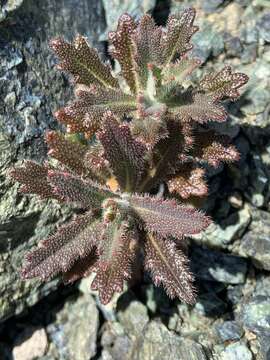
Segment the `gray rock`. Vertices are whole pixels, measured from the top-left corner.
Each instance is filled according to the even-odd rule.
[[[264,211],[257,210],[253,212],[253,220],[251,224],[250,229],[243,237],[241,241],[239,252],[241,255],[250,257],[256,267],[262,268],[270,271],[270,214]]]
[[[253,115],[258,114],[263,112],[267,106],[269,101],[269,89],[265,88],[266,87],[259,85],[255,85],[246,95],[246,99],[248,100],[245,105],[242,106],[241,109],[246,115]]]
[[[106,31],[101,35],[100,40],[107,40],[107,31],[115,31],[117,27],[118,19],[122,14],[127,13],[136,19],[139,19],[144,13],[148,12],[154,8],[156,0],[147,0],[143,1],[137,0],[130,1],[122,0],[102,0],[103,5],[105,10],[107,27]]]
[[[252,353],[244,343],[238,342],[236,343],[235,343],[228,345],[224,351],[220,353],[219,358],[221,360],[234,360],[238,359],[245,360],[251,360],[254,358],[253,357]]]
[[[127,296],[123,296],[123,298],[119,299],[118,306],[118,311],[117,316],[119,321],[129,336],[136,336],[142,332],[145,328],[149,320],[149,317],[147,313],[147,309],[145,305],[138,301],[130,298]]]
[[[241,42],[239,37],[235,36],[231,37],[230,35],[225,41],[225,47],[227,54],[227,56],[232,57],[240,57],[243,49]]]
[[[0,186],[1,190],[0,215],[0,322],[5,319],[24,310],[27,306],[32,305],[58,286],[56,281],[43,285],[35,281],[28,281],[23,284],[18,275],[18,270],[21,265],[24,253],[40,239],[47,236],[55,228],[56,224],[65,221],[70,215],[70,210],[59,206],[55,201],[42,202],[36,197],[26,198],[18,194],[18,184],[12,184],[6,176],[8,169],[19,160],[26,158],[42,161],[45,157],[46,152],[43,136],[45,130],[56,125],[52,112],[63,105],[71,96],[71,86],[67,86],[64,76],[54,69],[55,58],[49,49],[48,42],[51,38],[57,35],[62,35],[69,39],[73,38],[75,34],[80,33],[90,36],[90,41],[95,45],[100,34],[105,28],[105,22],[100,1],[76,0],[28,0],[23,2],[15,1],[5,1],[1,9],[21,6],[9,16],[11,16],[1,29],[0,39],[1,45],[0,54],[1,58],[0,71]]]
[[[197,277],[206,280],[222,282],[228,284],[240,284],[245,282],[245,280],[247,269],[247,263],[245,259],[235,256],[226,254],[212,250],[199,248],[195,248],[192,253],[192,268]]]
[[[244,46],[243,50],[241,53],[241,63],[244,64],[249,64],[255,61],[256,60],[257,52],[257,43],[252,43]]]
[[[259,36],[265,41],[269,43],[270,41],[270,12],[269,12],[267,13],[266,13],[259,19],[257,23],[257,27],[259,32]]]
[[[266,274],[262,274],[256,277],[256,283],[255,292],[256,296],[260,295],[262,296],[266,296],[270,298],[270,277]]]
[[[1,2],[0,7],[0,22],[1,22],[6,19],[8,19],[12,12],[19,8],[23,3],[24,0],[5,0],[7,1],[3,1],[3,5]]]
[[[201,27],[199,32],[194,35],[193,40],[194,47],[192,52],[194,57],[198,57],[201,61],[205,62],[211,54],[214,56],[218,56],[222,52],[224,48],[224,41],[222,35],[213,29],[212,25],[210,23],[204,22]]]
[[[184,359],[187,360],[206,360],[207,357],[203,348],[201,345],[190,339],[177,336],[174,332],[170,332],[163,324],[155,321],[151,321],[143,333],[142,333],[134,344],[131,356],[132,359],[140,360],[151,359],[174,360]]]
[[[239,323],[235,321],[225,321],[225,322],[216,326],[216,330],[220,338],[223,342],[230,340],[239,340],[242,336],[244,331],[243,330]]]
[[[242,300],[243,296],[243,287],[244,285],[240,284],[242,285],[231,286],[233,285],[228,286],[227,291],[227,297],[231,304],[237,305]]]
[[[12,352],[13,358],[15,360],[33,360],[39,358],[43,356],[47,350],[48,344],[47,336],[45,331],[43,328],[39,329],[27,328],[15,341],[15,345]]]
[[[123,328],[120,323],[116,322],[108,322],[102,335],[101,341],[102,349],[103,347],[102,354],[102,360],[110,359],[125,360],[127,359],[127,355],[131,348],[131,344],[132,344],[131,340],[125,332]]]
[[[270,336],[270,304],[269,297],[259,295],[254,297],[248,302],[243,305],[241,313],[241,319],[243,322],[243,326],[250,331],[260,336]]]
[[[213,317],[214,316],[220,316],[223,314],[227,311],[227,304],[223,301],[211,291],[212,292],[209,292],[199,296],[195,305],[194,310],[194,311],[203,316]]]
[[[228,244],[229,244],[238,238],[244,233],[250,222],[250,210],[248,206],[244,206],[243,209],[233,213],[227,217],[219,224],[215,223],[211,224],[203,233],[195,236],[194,237],[197,243],[201,243],[218,248],[226,248]],[[226,204],[230,204],[227,201]]]
[[[210,13],[216,11],[224,2],[224,0],[203,0],[202,2],[202,6],[203,10],[207,13]]]
[[[57,359],[62,360],[70,359],[75,360],[87,360],[95,356],[97,344],[97,334],[99,323],[99,314],[95,302],[91,296],[79,296],[81,297],[68,299],[65,304],[64,308],[56,314],[56,321],[52,324],[49,325],[47,329],[57,354]]]

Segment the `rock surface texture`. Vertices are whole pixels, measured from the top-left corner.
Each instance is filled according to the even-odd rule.
[[[105,29],[105,22],[103,10],[100,1],[48,0],[33,1],[25,0],[18,8],[9,14],[0,24],[0,102],[0,189],[1,194],[0,207],[0,320],[21,312],[27,305],[31,305],[57,287],[55,281],[44,285],[34,282],[22,283],[18,275],[18,270],[22,259],[22,255],[28,247],[50,233],[58,222],[63,222],[69,215],[69,210],[51,202],[43,202],[35,197],[27,198],[18,194],[18,185],[12,185],[7,176],[7,170],[18,161],[27,158],[41,161],[46,153],[43,138],[44,130],[55,127],[55,122],[52,114],[63,102],[68,100],[71,92],[71,87],[64,76],[54,69],[55,60],[48,45],[49,40],[53,37],[61,35],[71,40],[77,33],[81,33],[89,37],[90,41],[102,51],[104,47],[96,40]]]
[[[0,262],[0,359],[83,360],[95,359],[102,360],[190,360],[268,360],[270,355],[270,208],[269,204],[270,196],[270,10],[269,1],[263,0],[208,1],[192,0],[179,1],[83,0],[0,0]],[[177,301],[170,301],[162,289],[153,287],[147,277],[107,306],[102,306],[90,291],[88,278],[73,286],[64,287],[56,280],[43,284],[36,281],[21,282],[18,273],[24,252],[70,216],[70,209],[61,207],[56,202],[44,202],[35,197],[26,197],[18,194],[18,186],[8,179],[7,172],[10,167],[26,158],[42,161],[46,153],[43,135],[45,130],[56,127],[52,113],[71,97],[71,86],[65,77],[54,69],[55,60],[48,46],[48,40],[59,34],[70,40],[78,33],[85,35],[106,56],[106,31],[114,29],[118,16],[126,11],[137,17],[145,11],[151,12],[159,24],[164,24],[169,13],[181,10],[193,5],[198,11],[197,22],[202,31],[194,36],[194,54],[204,62],[200,70],[219,69],[226,63],[245,73],[251,78],[240,100],[228,106],[229,122],[221,127],[222,133],[230,135],[242,155],[239,162],[208,174],[209,196],[204,209],[213,217],[214,223],[205,233],[191,240],[190,251],[191,264],[197,280],[198,298],[196,305],[191,307]]]

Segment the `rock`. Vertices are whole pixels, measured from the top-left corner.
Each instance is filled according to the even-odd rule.
[[[234,360],[238,359],[245,360],[252,360],[253,358],[252,353],[245,344],[241,343],[242,342],[239,342],[235,343],[228,345],[224,351],[220,353],[219,358],[221,360]]]
[[[233,286],[229,285],[227,289],[227,297],[230,303],[234,305],[236,305],[242,300],[243,294],[243,285],[239,285]]]
[[[241,110],[247,115],[253,115],[258,114],[263,112],[268,104],[269,96],[269,89],[265,88],[264,86],[258,85],[257,85],[247,93],[246,98],[248,100],[245,105],[241,107]],[[261,77],[260,73],[257,72],[258,77]]]
[[[239,37],[235,36],[227,36],[225,42],[225,47],[227,54],[227,56],[232,57],[240,57],[242,53],[243,48]]]
[[[103,349],[102,354],[102,360],[109,359],[126,360],[131,347],[131,341],[127,334],[125,333],[124,329],[120,323],[116,322],[108,322],[102,335],[101,344]]]
[[[1,59],[0,70],[0,96],[1,100],[0,113],[0,181],[1,194],[0,209],[0,321],[19,313],[45,296],[57,286],[57,280],[43,285],[36,281],[22,282],[18,275],[25,251],[52,232],[56,226],[70,217],[70,209],[59,206],[55,201],[41,201],[36,197],[25,197],[18,194],[18,185],[10,182],[6,175],[9,168],[13,166],[18,161],[26,158],[41,161],[45,158],[46,148],[43,139],[44,131],[49,128],[55,128],[56,124],[51,113],[64,104],[71,97],[71,86],[67,86],[67,82],[64,76],[54,68],[55,59],[48,45],[49,40],[54,36],[63,34],[64,38],[71,39],[79,32],[90,37],[90,41],[96,46],[98,37],[105,28],[102,6],[101,1],[75,0],[41,0],[13,1],[2,1],[0,13],[13,6],[18,9],[14,12],[9,14],[9,21],[5,22],[0,34],[1,47],[0,52]],[[99,45],[100,50],[104,48]]]
[[[244,331],[243,330],[239,323],[235,321],[225,321],[225,322],[216,326],[216,330],[220,338],[223,342],[230,340],[239,340],[242,336]]]
[[[250,226],[250,230],[244,235],[241,241],[239,252],[241,255],[250,257],[256,267],[262,268],[266,270],[270,270],[270,214],[264,211],[257,210],[253,212],[253,220]]]
[[[207,358],[204,350],[201,345],[190,339],[178,336],[173,332],[168,331],[165,325],[152,320],[147,326],[147,327],[134,344],[132,351],[132,359],[140,360],[151,359],[174,360],[184,359],[187,360],[206,360]]]
[[[259,295],[264,296],[268,296],[270,299],[270,278],[267,274],[265,277],[265,274],[260,274],[262,275],[257,276],[256,280],[256,284],[255,293],[257,297]]]
[[[40,329],[28,328],[15,340],[15,345],[13,349],[12,353],[14,360],[33,360],[42,357],[46,351],[48,346],[48,342],[46,333],[44,329]]]
[[[224,220],[219,224],[215,223],[211,224],[203,233],[195,236],[194,237],[197,243],[201,243],[219,248],[226,248],[226,246],[238,238],[244,233],[250,222],[250,210],[248,206],[244,206],[239,212],[235,212],[230,215]]]
[[[224,2],[224,0],[203,0],[202,2],[202,6],[203,10],[207,13],[210,13],[216,11]]]
[[[212,24],[204,22],[201,27],[199,32],[194,35],[193,40],[194,47],[192,51],[194,57],[198,57],[204,63],[212,53],[213,56],[218,56],[222,52],[224,48],[224,41],[222,35],[213,29]]]
[[[225,254],[215,251],[207,249],[196,247],[192,252],[191,259],[192,265],[192,269],[198,278],[205,280],[215,281],[222,282],[228,284],[240,284],[245,282],[245,280],[247,269],[247,264],[246,260],[237,256]]]
[[[117,27],[119,17],[123,14],[127,13],[133,17],[138,20],[142,15],[148,12],[154,8],[156,0],[146,0],[142,1],[136,0],[131,1],[121,0],[102,0],[103,6],[105,11],[106,17],[107,28],[105,32],[101,35],[100,40],[107,40],[107,35],[108,31],[115,31]]]
[[[221,11],[213,11],[207,18],[213,25],[214,29],[220,32],[224,32],[224,40],[226,44],[227,39],[226,35],[235,36],[239,35],[240,22],[242,9],[237,3],[233,2],[226,6],[218,8]],[[219,1],[204,1],[209,5],[219,5]]]
[[[149,317],[147,313],[147,309],[145,305],[138,301],[131,298],[126,294],[121,298],[119,299],[118,304],[118,311],[117,316],[120,323],[122,325],[129,336],[136,336],[144,331],[145,327],[149,320]]]
[[[266,42],[270,43],[270,12],[267,12],[258,20],[257,25],[259,36]]]
[[[155,314],[156,312],[163,313],[168,313],[168,309],[172,308],[171,307],[170,299],[168,297],[166,293],[162,287],[157,287],[152,284],[150,284],[143,288],[142,288],[144,296],[146,297],[146,305],[152,314]]]
[[[4,20],[8,19],[12,12],[19,8],[23,3],[24,0],[5,0],[7,1],[3,1],[3,5],[1,2],[0,13],[0,22],[2,22]]]
[[[270,304],[269,297],[260,295],[254,297],[248,302],[243,305],[241,313],[241,319],[243,322],[243,326],[250,331],[260,336],[270,336]]]
[[[208,292],[199,296],[195,305],[194,310],[194,311],[203,316],[209,317],[213,317],[220,316],[226,312],[227,310],[227,304],[212,292]]]
[[[97,334],[99,323],[99,314],[95,302],[91,296],[80,296],[77,298],[71,298],[66,301],[64,308],[57,313],[55,322],[49,325],[47,329],[57,353],[57,359],[62,360],[68,359],[77,360],[87,360],[95,356],[97,347]]]
[[[246,44],[243,48],[243,50],[241,54],[241,62],[244,66],[244,64],[248,64],[252,63],[256,60],[257,52],[257,43],[252,43],[250,44]]]

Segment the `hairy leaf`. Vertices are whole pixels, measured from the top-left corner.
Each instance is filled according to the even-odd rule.
[[[98,135],[98,137],[104,148],[104,156],[109,162],[115,176],[120,185],[121,189],[124,191],[130,191],[135,190],[141,179],[146,166],[145,158],[146,152],[146,147],[141,143],[133,138],[130,132],[129,126],[126,124],[120,125],[116,119],[111,113],[107,113],[104,120],[103,129]]]
[[[231,162],[235,161],[239,159],[239,154],[236,148],[230,142],[228,137],[226,136],[217,135],[211,131],[200,133],[195,136],[194,147],[192,151],[192,155],[196,161],[202,162],[206,162],[210,165],[214,167],[218,167],[222,162]]]
[[[96,143],[89,147],[86,153],[85,154],[83,161],[84,165],[91,173],[95,174],[95,176],[101,184],[102,184],[106,183],[107,179],[111,177],[111,173],[108,162],[104,157],[103,151],[104,152],[102,145],[100,143]]]
[[[162,34],[162,28],[155,25],[154,19],[150,15],[146,14],[141,19],[134,33],[132,38],[134,43],[135,49],[135,58],[138,68],[140,79],[141,84],[145,87],[147,82],[148,72],[148,65],[151,63],[158,64],[160,59],[161,38]]]
[[[118,82],[112,75],[110,66],[102,63],[96,50],[96,49],[89,47],[86,38],[80,35],[78,35],[73,43],[67,43],[64,39],[60,38],[53,39],[50,44],[52,48],[61,61],[58,67],[62,70],[70,72],[74,77],[76,83],[83,84],[88,86],[94,83],[105,87],[116,88],[118,87]]]
[[[87,138],[90,138],[95,132],[99,125],[94,124],[94,128],[89,128],[89,125],[84,124],[84,123],[83,119],[78,116],[74,116],[74,112],[70,111],[69,107],[65,107],[60,109],[54,113],[54,115],[59,122],[67,126],[67,133],[81,133],[85,134]]]
[[[163,285],[169,297],[174,298],[176,297],[190,304],[194,304],[195,300],[195,290],[193,284],[194,279],[188,268],[188,259],[181,250],[177,249],[176,244],[170,239],[162,239],[155,235],[149,233],[146,237],[145,246],[145,255],[144,266],[146,270],[150,271],[153,281],[156,286]]]
[[[55,171],[50,171],[48,175],[49,177],[49,181],[55,192],[63,201],[70,202],[75,202],[79,204],[84,208],[100,208],[102,203],[106,198],[110,197],[115,196],[110,190],[102,186],[97,183],[90,180],[84,180],[77,176],[75,176],[65,172]]]
[[[71,283],[79,279],[89,276],[95,269],[98,259],[95,253],[95,250],[92,250],[86,257],[80,258],[79,258],[69,270],[63,274],[63,280],[65,284]]]
[[[186,57],[179,60],[172,64],[168,64],[162,71],[162,80],[165,84],[169,82],[174,81],[178,84],[182,84],[185,79],[191,74],[193,70],[201,64],[201,61],[197,59],[190,59]]]
[[[226,120],[226,113],[223,107],[219,104],[214,103],[210,97],[204,94],[198,93],[191,94],[187,93],[183,96],[182,103],[178,106],[174,106],[171,110],[173,115],[181,121],[191,119],[195,121],[200,123],[204,123],[210,121],[210,120],[215,121],[222,122]]]
[[[181,160],[180,156],[184,154],[190,147],[191,136],[190,135],[190,129],[189,124],[184,122],[180,124],[170,120],[171,121],[167,120],[167,127],[168,135],[164,137],[154,146],[152,155],[152,160],[150,165],[148,169],[147,175],[142,183],[141,187],[139,189],[140,193],[141,191],[148,192],[154,187],[162,181],[166,181],[168,177],[175,173],[178,168],[181,164]]]
[[[108,37],[109,40],[112,45],[111,51],[110,52],[113,58],[114,58],[120,63],[121,69],[122,74],[130,88],[131,92],[137,93],[138,87],[138,81],[136,73],[136,64],[134,58],[134,46],[132,38],[136,28],[136,25],[132,17],[127,14],[124,14],[119,18],[117,30],[113,32],[109,32]]]
[[[215,101],[227,98],[229,98],[233,100],[237,99],[240,95],[238,89],[244,85],[248,80],[248,76],[242,73],[232,73],[232,70],[230,66],[226,66],[219,72],[215,74],[210,74],[205,76],[199,85],[199,90],[200,90],[210,95],[213,99]]]
[[[87,148],[87,147],[77,142],[69,140],[62,134],[55,131],[49,131],[46,135],[46,140],[50,150],[49,150],[48,154],[60,162],[71,170],[80,175],[88,173],[84,165],[83,161]]]
[[[174,60],[175,56],[178,55],[181,57],[188,51],[192,49],[192,44],[190,44],[190,40],[193,34],[198,31],[198,27],[193,25],[195,17],[195,9],[190,8],[185,10],[179,15],[170,15],[168,19],[167,24],[166,33],[163,38],[162,51],[163,64],[167,64]]]
[[[196,234],[207,228],[210,223],[210,219],[205,215],[194,208],[189,207],[177,204],[175,200],[164,199],[156,197],[142,196],[133,195],[130,198],[129,202],[138,218],[143,221],[145,227],[148,231],[157,233],[164,238],[171,236],[182,239],[184,235],[189,235]]]
[[[117,89],[104,88],[104,87],[93,85],[89,87],[80,85],[76,89],[77,100],[56,112],[55,115],[58,120],[68,126],[68,131],[72,133],[82,132],[89,138],[94,135],[96,131],[101,128],[103,115],[106,111],[110,110],[119,115],[129,114],[132,111],[136,111],[136,102],[132,96],[124,94],[121,90]]]
[[[24,193],[33,193],[38,195],[42,198],[54,198],[59,199],[59,197],[54,193],[53,189],[48,181],[47,177],[49,169],[47,166],[41,165],[35,162],[31,161],[25,161],[24,165],[21,167],[14,168],[10,170],[9,175],[15,180],[22,184],[20,191]]]
[[[204,178],[205,170],[201,168],[192,167],[191,165],[182,165],[181,172],[177,174],[173,177],[167,182],[168,186],[170,192],[175,192],[179,194],[184,200],[191,196],[205,196],[208,190]]]
[[[168,137],[168,133],[165,119],[151,116],[148,117],[136,119],[132,121],[131,125],[131,129],[132,135],[137,138],[146,145],[148,149],[152,149],[161,139]]]
[[[131,266],[135,258],[138,239],[138,235],[136,229],[130,227],[129,223],[125,221],[120,223],[117,218],[114,222],[108,223],[106,228],[103,233],[103,239],[101,253],[96,275],[92,283],[91,288],[99,291],[99,296],[101,303],[106,304],[110,301],[114,293],[123,291],[124,280],[130,280],[132,267]]]
[[[59,229],[56,233],[45,240],[42,241],[40,247],[30,252],[26,256],[26,264],[22,271],[22,277],[26,279],[27,278],[40,277],[43,281],[60,273],[64,273],[71,269],[74,264],[80,259],[88,257],[94,247],[98,243],[100,234],[101,227],[99,222],[92,219],[92,213],[88,213],[73,220],[68,224],[61,227]]]

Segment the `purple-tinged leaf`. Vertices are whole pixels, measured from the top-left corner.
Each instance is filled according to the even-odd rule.
[[[73,283],[73,282],[77,280],[88,276],[94,271],[97,264],[98,259],[95,253],[95,250],[92,250],[89,255],[83,258],[79,258],[69,270],[63,274],[63,280],[65,284]]]
[[[135,51],[133,42],[132,37],[134,33],[136,28],[136,24],[130,15],[124,13],[119,19],[118,23],[117,30],[112,32],[109,32],[108,37],[109,41],[112,45],[110,52],[113,58],[117,60],[121,66],[121,70],[122,74],[126,81],[132,93],[137,93],[138,87],[138,81],[136,73],[136,65],[134,57],[134,51]]]
[[[111,172],[109,166],[109,162],[105,159],[104,155],[104,151],[102,145],[99,143],[97,143],[90,146],[85,154],[83,161],[84,165],[91,173],[95,174],[95,176],[101,184],[105,184],[107,180],[111,177]]]
[[[204,123],[210,121],[210,120],[214,121],[221,122],[225,121],[227,116],[226,112],[223,107],[219,104],[214,103],[209,95],[198,93],[190,94],[186,93],[179,106],[175,106],[170,109],[173,115],[181,121],[191,119],[195,121],[200,123]]]
[[[210,218],[194,208],[178,204],[175,200],[164,199],[155,197],[132,195],[129,200],[130,206],[138,218],[138,222],[143,221],[142,226],[148,231],[156,233],[165,238],[171,236],[180,239],[188,235],[196,234],[207,228],[210,223]]]
[[[103,240],[100,246],[99,253],[100,251],[100,258],[96,272],[96,275],[91,285],[92,290],[99,290],[99,297],[102,304],[107,304],[111,299],[115,292],[122,292],[123,290],[124,281],[131,279],[132,268],[132,264],[136,256],[136,251],[138,240],[138,234],[135,228],[130,228],[129,222],[119,222],[117,218],[115,221],[107,224],[103,232]]]
[[[144,143],[147,149],[152,149],[160,140],[168,137],[168,132],[166,124],[166,120],[162,116],[161,118],[152,116],[149,116],[144,118],[134,119],[131,123],[131,131],[133,136],[138,139],[143,143]]]
[[[50,171],[48,175],[50,183],[54,190],[55,194],[60,197],[63,201],[68,202],[73,202],[77,203],[86,209],[91,208],[95,209],[100,208],[102,203],[106,198],[116,196],[108,189],[91,180],[85,180],[77,176],[72,175],[66,172],[54,171]]]
[[[45,280],[60,273],[64,273],[70,270],[76,262],[89,256],[93,249],[99,241],[102,224],[96,220],[93,220],[91,212],[76,218],[70,222],[70,223],[59,228],[57,232],[41,242],[41,246],[30,252],[26,256],[26,263],[21,272],[23,279],[38,277]]]
[[[99,122],[98,124],[93,124],[92,128],[90,128],[88,123],[88,126],[85,125],[83,119],[77,116],[74,116],[74,113],[69,111],[69,107],[65,107],[60,109],[54,113],[54,115],[59,122],[67,126],[67,133],[81,133],[85,134],[86,137],[89,138],[94,134],[99,126]]]
[[[175,243],[170,239],[162,239],[153,234],[147,234],[145,242],[145,254],[144,267],[151,273],[154,284],[158,286],[162,284],[170,298],[177,298],[190,304],[194,304],[195,300],[195,290],[193,284],[194,279],[188,268],[188,260],[182,251],[178,249]]]
[[[228,98],[232,100],[237,99],[240,95],[238,89],[248,82],[248,77],[247,75],[243,73],[232,73],[232,70],[230,66],[226,66],[219,72],[214,74],[206,75],[200,83],[199,86],[199,91],[203,91],[205,93],[210,94],[214,101]]]
[[[86,153],[87,147],[77,142],[68,139],[62,134],[55,131],[49,131],[46,135],[46,141],[49,147],[49,151],[48,154],[73,171],[78,175],[87,174],[87,171],[83,163],[83,159]]]
[[[14,168],[9,171],[9,175],[15,180],[22,184],[20,191],[23,193],[31,193],[39,195],[42,198],[54,198],[59,199],[59,197],[54,193],[53,189],[49,183],[47,177],[49,169],[47,166],[41,165],[35,162],[29,160],[24,163],[22,167],[18,167]]]
[[[77,99],[69,105],[59,110],[55,113],[56,118],[62,123],[66,125],[69,133],[84,133],[88,139],[93,136],[97,130],[99,130],[101,126],[104,113],[109,110],[120,116],[127,114],[136,110],[136,100],[131,96],[123,93],[121,90],[117,89],[104,88],[100,86],[93,86],[87,87],[81,85],[77,87],[76,92]]]
[[[181,57],[193,48],[190,42],[192,35],[198,30],[198,26],[193,26],[194,19],[196,14],[195,9],[191,8],[185,10],[179,15],[170,15],[167,22],[166,33],[163,37],[162,52],[162,64],[167,64],[174,60],[177,54]]]
[[[92,48],[89,46],[85,37],[78,35],[75,39],[73,43],[67,43],[63,38],[58,38],[51,40],[50,45],[60,60],[61,61],[57,68],[69,72],[73,75],[76,83],[83,84],[88,86],[94,83],[105,87],[114,88],[118,88],[118,82],[112,75],[110,66],[102,63],[96,49]]]
[[[183,199],[187,199],[191,196],[197,196],[202,197],[206,195],[208,191],[206,183],[204,179],[205,170],[201,168],[195,168],[190,165],[183,165],[180,173],[178,173],[167,182],[168,186],[170,192],[175,192],[180,195]]]
[[[138,66],[138,70],[140,78],[140,82],[145,88],[147,83],[148,73],[148,66],[150,63],[157,64],[160,62],[161,53],[160,55],[161,43],[162,27],[156,26],[154,19],[150,15],[146,14],[141,19],[132,37],[133,43],[134,41],[135,53],[134,57]]]
[[[194,147],[191,153],[195,161],[201,162],[205,162],[214,167],[218,167],[222,162],[233,162],[239,160],[239,153],[235,147],[230,143],[230,139],[226,136],[217,135],[211,131],[199,133],[195,136]]]
[[[132,137],[129,126],[126,124],[119,124],[118,122],[112,113],[107,113],[103,122],[103,130],[99,132],[98,137],[103,146],[105,158],[109,161],[111,168],[120,186],[123,191],[134,191],[139,183],[145,170],[146,166],[145,155],[146,157],[146,147],[137,140]]]

